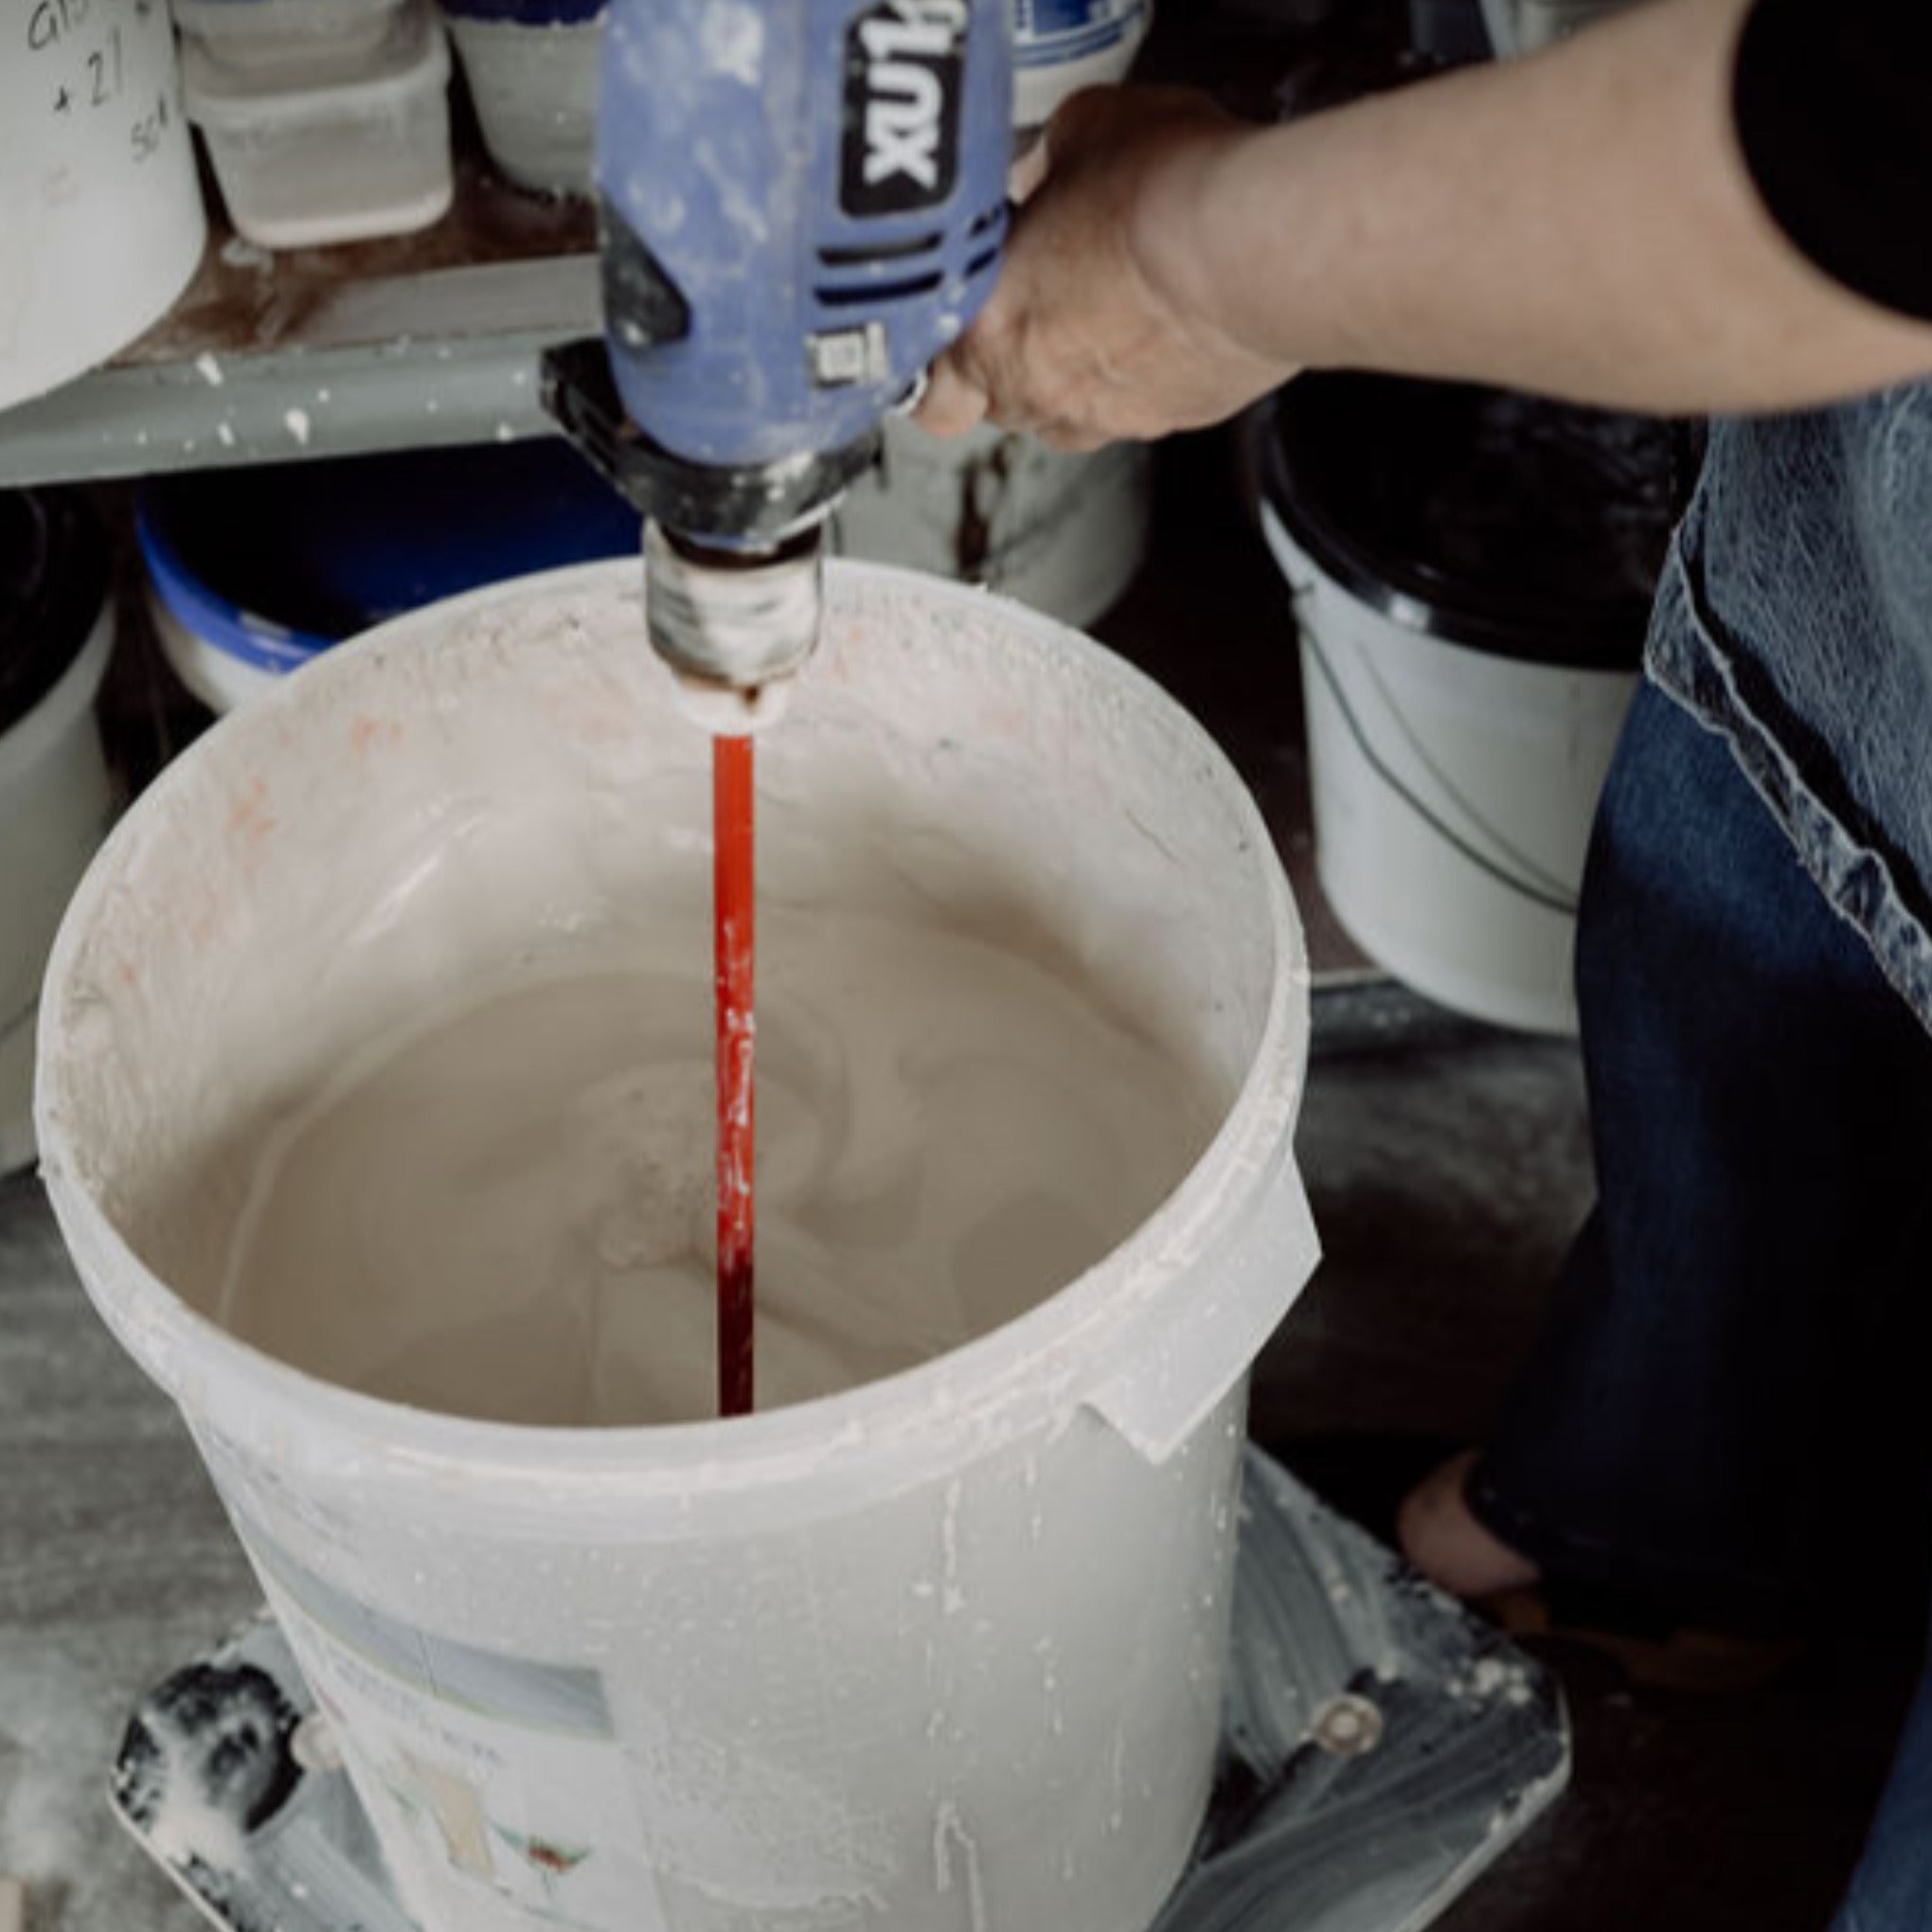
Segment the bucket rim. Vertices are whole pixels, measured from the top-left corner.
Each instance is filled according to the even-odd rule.
[[[118,867],[152,810],[195,780],[194,747],[163,773],[116,828],[71,901],[50,956],[39,1022],[36,1110],[43,1177],[87,1297],[132,1355],[187,1415],[194,1430],[289,1467],[295,1448],[288,1416],[302,1414],[301,1463],[367,1476],[377,1472],[468,1492],[487,1480],[492,1509],[526,1503],[540,1523],[565,1481],[581,1506],[600,1491],[646,1536],[638,1506],[669,1502],[688,1512],[700,1488],[707,1507],[866,1465],[895,1464],[890,1489],[906,1489],[1046,1424],[1064,1429],[1120,1374],[1128,1341],[1185,1296],[1193,1261],[1278,1179],[1298,1110],[1309,1046],[1309,975],[1304,938],[1283,867],[1251,792],[1209,733],[1151,677],[1097,641],[1011,599],[898,567],[834,559],[827,562],[829,613],[852,594],[901,587],[939,607],[1000,610],[1010,634],[1077,653],[1129,701],[1154,709],[1187,750],[1190,766],[1225,798],[1251,860],[1274,956],[1266,1006],[1243,1078],[1208,1144],[1160,1204],[1116,1248],[1021,1315],[936,1359],[828,1396],[736,1418],[657,1424],[569,1426],[488,1421],[415,1407],[329,1383],[239,1338],[195,1308],[148,1266],[115,1223],[78,1158],[66,1118],[79,1055],[71,1045],[75,959],[114,893]],[[606,591],[621,581],[641,589],[636,564],[620,558],[508,579],[390,620],[331,649],[301,680],[351,677],[427,617],[455,618],[514,599]],[[218,721],[200,742],[277,728],[299,694],[291,681]],[[217,1377],[258,1393],[253,1436],[224,1428],[206,1392]]]

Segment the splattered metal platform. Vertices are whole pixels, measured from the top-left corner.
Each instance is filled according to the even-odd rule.
[[[1476,1878],[1564,1788],[1570,1762],[1561,1695],[1548,1673],[1327,1510],[1277,1463],[1248,1453],[1223,1763],[1197,1854],[1154,1932],[1279,1932],[1289,1912],[1297,1932],[1418,1932]],[[388,1884],[375,1840],[277,1628],[265,1619],[160,1684],[132,1716],[113,1774],[113,1803],[131,1831],[216,1924],[234,1932],[414,1932]],[[572,1847],[523,1839],[501,1848],[535,1912],[569,1926]]]

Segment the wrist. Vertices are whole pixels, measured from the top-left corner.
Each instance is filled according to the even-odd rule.
[[[1245,205],[1257,147],[1276,131],[1216,116],[1189,129],[1161,153],[1131,197],[1127,247],[1144,285],[1181,332],[1222,367],[1244,367],[1257,393],[1289,379],[1300,367],[1280,354],[1280,333],[1264,312],[1257,313],[1251,289],[1258,240]]]
[[[1188,330],[1226,333],[1231,264],[1225,258],[1216,230],[1217,184],[1225,181],[1231,162],[1257,131],[1230,122],[1197,126],[1164,149],[1134,186],[1129,202],[1126,240],[1130,259],[1148,292]]]

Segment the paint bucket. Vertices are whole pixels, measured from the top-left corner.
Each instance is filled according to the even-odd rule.
[[[1213,742],[1148,680],[1095,645],[1006,601],[893,571],[832,564],[826,643],[782,726],[760,741],[763,888],[838,907],[903,893],[963,922],[1025,921],[1108,988],[1117,1019],[1164,1039],[1179,1033],[1226,1107],[1210,1145],[1164,1203],[1109,1257],[1014,1321],[909,1372],[753,1418],[659,1428],[546,1429],[466,1421],[350,1394],[239,1344],[175,1287],[217,1281],[261,1125],[319,1080],[341,1045],[441,1005],[487,962],[565,955],[661,915],[665,850],[683,850],[697,892],[707,873],[707,742],[682,723],[644,637],[635,564],[618,563],[502,585],[402,618],[338,651],[204,737],[128,814],[81,888],[57,945],[41,1028],[40,1120],[47,1188],[89,1295],[126,1347],[178,1404],[336,1737],[411,1913],[431,1932],[802,1932],[889,1923],[899,1932],[1008,1926],[1130,1932],[1148,1923],[1190,1855],[1216,1756],[1247,1368],[1312,1267],[1316,1246],[1290,1145],[1306,1050],[1306,968],[1292,901],[1257,810]],[[187,1196],[181,1177],[233,1171],[226,1197]]]
[[[512,183],[534,191],[582,196],[592,193],[594,116],[605,0],[442,0],[442,10],[462,64],[486,147],[499,170]]]
[[[231,74],[254,76],[270,85],[331,86],[365,79],[381,61],[384,48],[410,0],[173,0],[172,12],[178,31]]]
[[[169,309],[193,274],[205,247],[206,224],[188,125],[183,116],[174,36],[168,9],[134,0],[97,0],[90,6],[54,0],[0,0],[0,31],[8,50],[0,64],[0,409],[39,395],[93,367],[131,342]]]
[[[1650,600],[1672,521],[1676,447],[1669,425],[1463,386],[1350,374],[1301,378],[1283,391],[1264,458],[1263,531],[1297,600],[1319,880],[1339,920],[1370,957],[1440,1004],[1494,1024],[1555,1034],[1576,1030],[1572,963],[1577,902],[1595,805],[1636,684]]]
[[[32,1099],[34,1020],[45,963],[64,909],[111,820],[113,795],[94,709],[115,640],[106,543],[81,499],[65,492],[22,492],[0,494],[0,1173],[26,1165],[34,1155]]]
[[[1153,505],[1153,451],[1145,443],[1118,442],[1090,453],[1055,452],[1032,437],[981,424],[957,438],[936,438],[909,421],[887,419],[881,460],[853,482],[833,515],[833,543],[842,555],[905,567],[999,591],[1065,623],[1082,628],[1099,619],[1124,593],[1145,559]]]
[[[1152,23],[1154,0],[1011,0],[1013,42],[1013,125],[1022,140],[1045,127],[1061,103],[1077,92],[1124,80]]]
[[[573,563],[636,554],[638,513],[561,440],[531,442],[413,451],[157,477],[142,483],[136,495],[136,534],[147,577],[149,613],[164,654],[187,690],[219,713],[258,698],[343,638],[386,618],[483,584]]]
[[[296,249],[414,232],[439,221],[452,205],[454,187],[447,97],[451,60],[441,24],[428,0],[406,0],[375,45],[353,54],[343,48],[318,68],[235,63],[197,34],[183,45],[184,99],[200,130],[237,235],[265,249]]]

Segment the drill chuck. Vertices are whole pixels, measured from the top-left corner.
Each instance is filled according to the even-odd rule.
[[[712,730],[736,735],[760,729],[781,714],[792,679],[816,646],[822,615],[824,527],[821,521],[769,550],[724,549],[681,536],[652,520],[644,534],[646,619],[651,644],[677,675],[686,709]]]

